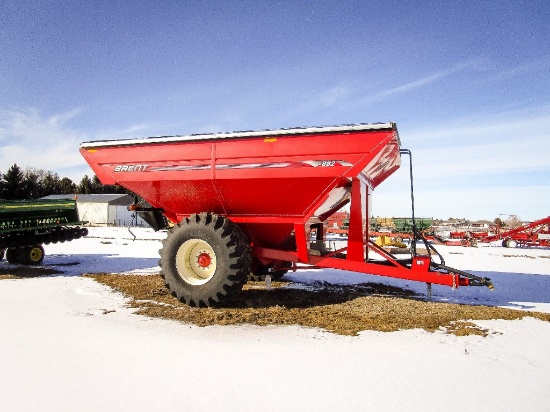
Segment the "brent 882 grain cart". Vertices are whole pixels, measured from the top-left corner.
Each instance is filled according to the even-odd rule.
[[[228,299],[241,289],[250,274],[280,276],[288,270],[310,265],[392,277],[450,286],[485,285],[492,287],[490,280],[450,268],[432,259],[433,249],[426,255],[418,255],[414,246],[410,259],[399,260],[371,242],[368,231],[370,192],[401,166],[400,140],[395,123],[382,123],[179,136],[84,142],[79,150],[103,184],[123,186],[143,198],[147,203],[130,206],[156,229],[170,228],[161,250],[159,263],[166,287],[181,301],[193,306],[209,306]],[[325,245],[323,221],[349,203],[350,213],[347,246],[337,250],[330,250]]]
[[[43,244],[65,242],[80,238],[88,234],[88,230],[79,226],[88,222],[78,220],[78,214],[75,200],[65,199],[54,200],[44,199],[34,200],[0,200],[0,256],[6,255],[6,260],[10,263],[32,265],[40,264],[44,257],[44,251]]]

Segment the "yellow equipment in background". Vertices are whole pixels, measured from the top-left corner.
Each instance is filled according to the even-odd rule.
[[[389,236],[382,235],[378,235],[376,239],[375,244],[381,247],[390,247],[407,248],[407,245],[401,242],[397,241]]]

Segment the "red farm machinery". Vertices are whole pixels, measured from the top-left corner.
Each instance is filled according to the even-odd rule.
[[[478,243],[488,243],[500,241],[503,247],[515,248],[516,247],[550,247],[550,215],[548,217],[531,222],[524,223],[514,228],[508,229],[504,229],[499,226],[492,228],[491,232],[485,231],[470,231],[470,230],[450,232],[450,239],[443,239],[435,235],[432,229],[427,231],[424,237],[435,244],[442,244],[452,246],[477,246]]]
[[[515,228],[504,230],[498,227],[495,234],[493,235],[482,237],[481,242],[489,242],[501,240],[504,247],[519,247],[533,246],[550,247],[550,215],[548,217],[521,225]]]
[[[161,275],[168,289],[181,301],[193,306],[210,306],[229,299],[238,292],[251,274],[278,277],[303,267],[332,268],[456,287],[471,285],[493,287],[490,280],[445,266],[443,259],[427,241],[428,255],[419,255],[412,241],[410,258],[398,259],[369,240],[369,211],[371,192],[401,166],[401,155],[410,156],[410,151],[402,149],[395,123],[380,123],[288,129],[86,142],[81,145],[80,152],[103,183],[121,185],[145,200],[130,206],[156,229],[170,229],[160,252]],[[347,245],[336,250],[327,249],[323,222],[346,205],[350,205]],[[411,161],[411,197],[412,201],[412,165]],[[438,254],[438,263],[431,259]]]

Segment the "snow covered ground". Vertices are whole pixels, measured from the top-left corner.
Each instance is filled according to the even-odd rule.
[[[44,266],[59,269],[63,274],[45,277],[0,281],[0,409],[8,411],[148,411],[152,410],[225,411],[382,411],[497,410],[548,411],[547,388],[550,377],[550,324],[530,318],[517,321],[480,321],[476,323],[495,332],[485,338],[474,336],[463,337],[415,330],[387,333],[367,331],[356,337],[339,336],[324,331],[293,326],[258,327],[249,325],[200,327],[133,314],[122,295],[79,274],[95,272],[156,273],[161,234],[144,229],[134,229],[137,240],[124,228],[91,228],[89,237],[65,244],[47,245]],[[433,287],[433,300],[494,305],[530,310],[550,312],[550,249],[507,249],[495,246],[468,248],[440,246],[447,265],[492,278],[496,289]],[[290,275],[291,280],[306,282],[320,280],[337,283],[382,282],[416,290],[420,294],[425,294],[425,284],[328,270],[316,270]]]

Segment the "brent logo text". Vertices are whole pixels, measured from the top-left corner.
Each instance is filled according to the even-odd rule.
[[[115,172],[134,172],[145,171],[148,166],[147,164],[138,164],[134,165],[116,165],[114,171]]]

